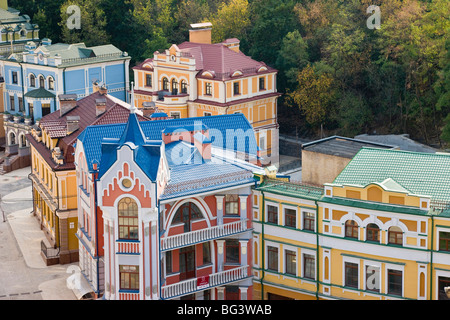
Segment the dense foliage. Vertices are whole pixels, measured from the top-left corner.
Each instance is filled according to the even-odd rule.
[[[9,5],[31,16],[34,22],[40,24],[41,36],[50,38],[55,42],[84,42],[88,45],[112,43],[132,56],[134,63],[152,56],[154,51],[167,49],[172,43],[180,43],[188,39],[189,24],[206,21],[213,22],[213,41],[218,42],[233,37],[240,38],[243,52],[278,69],[278,90],[286,94],[279,100],[279,120],[282,132],[297,131],[304,135],[333,134],[351,136],[362,133],[407,133],[425,143],[442,146],[445,141],[450,142],[450,2],[446,0],[40,0],[10,0]],[[66,10],[71,3],[81,6],[81,30],[69,30],[65,22],[68,16]],[[368,28],[367,21],[373,14],[366,9],[371,5],[379,5],[382,22],[380,28]]]

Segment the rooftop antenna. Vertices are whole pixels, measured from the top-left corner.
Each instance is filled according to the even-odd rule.
[[[137,108],[135,108],[134,91],[134,82],[131,82],[131,94],[130,109],[130,113],[135,113],[135,109]]]

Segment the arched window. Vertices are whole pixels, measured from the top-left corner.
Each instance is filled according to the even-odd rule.
[[[353,220],[347,220],[345,224],[345,237],[349,238],[353,238],[358,239],[358,227],[357,223]]]
[[[39,84],[40,88],[45,88],[45,80],[43,76],[41,76],[43,75],[39,76]]]
[[[10,145],[15,145],[16,143],[15,139],[15,135],[12,131],[10,134]]]
[[[26,139],[25,134],[21,134],[23,135],[20,135],[20,147],[26,147]]]
[[[393,226],[389,228],[388,233],[388,242],[389,244],[402,245],[403,243],[403,234],[402,229],[396,226]]]
[[[169,81],[168,79],[164,77],[162,81],[163,86],[163,90],[164,90],[168,91],[169,89]]]
[[[184,80],[182,80],[181,83],[181,93],[186,94],[187,94],[187,82]]]
[[[189,232],[191,229],[191,221],[202,218],[202,214],[200,210],[194,203],[189,202],[184,204],[177,210],[173,219],[173,223],[184,223],[184,232]]]
[[[178,95],[178,83],[176,79],[172,79],[171,86],[172,94],[176,95],[177,93]]]
[[[380,240],[380,231],[379,227],[375,224],[371,223],[372,224],[368,224],[366,228],[366,240],[369,241],[379,242]]]
[[[48,89],[50,90],[54,90],[54,81],[53,77],[49,77],[48,80]]]
[[[36,78],[34,74],[30,74],[30,87],[35,87],[36,85]]]
[[[119,231],[119,239],[128,240],[138,240],[138,207],[136,203],[133,199],[127,197],[120,200],[118,206]]]

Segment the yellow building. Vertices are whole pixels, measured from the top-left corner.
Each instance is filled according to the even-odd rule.
[[[31,173],[29,177],[32,182],[34,212],[47,238],[41,243],[41,254],[47,265],[60,263],[64,264],[79,261],[79,251],[77,234],[78,228],[78,209],[82,200],[77,194],[79,184],[86,185],[94,178],[86,175],[82,177],[76,175],[74,154],[77,138],[87,126],[126,122],[128,118],[130,105],[108,94],[106,88],[100,88],[96,87],[91,95],[77,101],[77,95],[59,95],[60,109],[43,117],[41,121],[32,128],[31,133],[27,135],[27,139],[30,143],[31,155]],[[80,187],[87,195],[93,191],[88,188]],[[147,120],[140,113],[138,115],[140,121]],[[94,206],[94,203],[84,205]],[[90,222],[83,222],[89,226]],[[91,229],[94,225],[92,220]]]
[[[173,118],[187,118],[239,113],[243,113],[255,130],[257,141],[266,164],[279,164],[278,147],[277,99],[280,95],[276,88],[276,79],[277,71],[262,62],[256,61],[242,53],[239,49],[239,40],[235,38],[226,40],[221,43],[211,44],[211,37],[212,24],[208,23],[191,25],[189,41],[171,47],[163,52],[155,52],[153,57],[146,60],[133,68],[135,84],[135,106],[147,112],[163,112]]]
[[[259,268],[255,280],[264,299],[278,298],[309,299],[348,299],[389,300],[396,299],[429,300],[448,299],[446,291],[450,288],[450,191],[450,154],[418,153],[386,149],[362,148],[332,183],[324,185],[322,196],[315,191],[306,192],[306,186],[272,180],[268,180],[255,190],[255,230],[254,239],[259,248],[255,253],[255,270]]]

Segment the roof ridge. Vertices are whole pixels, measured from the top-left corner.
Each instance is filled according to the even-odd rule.
[[[404,153],[420,155],[433,156],[439,156],[450,157],[450,153],[440,152],[430,153],[426,152],[414,151],[409,150],[393,149],[381,149],[373,147],[363,146],[360,151],[363,149],[375,150],[380,151],[400,153]]]

